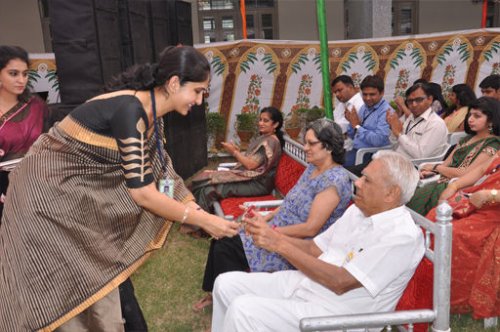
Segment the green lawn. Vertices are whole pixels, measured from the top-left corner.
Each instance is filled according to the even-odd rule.
[[[206,309],[201,313],[194,313],[191,309],[191,305],[204,295],[201,289],[201,282],[209,243],[208,239],[194,239],[178,232],[178,225],[176,224],[170,233],[166,247],[158,251],[134,274],[132,278],[137,295],[151,332],[165,332],[169,331],[176,332],[205,331],[210,325],[211,308]],[[482,321],[475,321],[467,315],[453,315],[452,320],[452,332],[499,331],[493,328],[485,331],[482,327]]]

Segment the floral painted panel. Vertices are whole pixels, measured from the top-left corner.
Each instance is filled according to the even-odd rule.
[[[365,76],[372,75],[378,71],[379,67],[379,59],[377,54],[371,46],[363,43],[364,44],[357,45],[350,49],[343,57],[340,61],[337,71],[337,76],[342,75],[347,75],[351,76],[357,88]]]
[[[390,101],[399,96],[405,96],[405,92],[413,83],[417,79],[421,78],[426,62],[426,53],[422,46],[416,41],[403,42],[399,47],[395,48],[393,53],[390,56],[385,69],[386,74],[385,95],[386,100]]]
[[[500,75],[500,35],[499,35],[489,43],[484,49],[480,56],[479,61],[479,68],[475,84],[475,91],[477,96],[481,96],[481,92],[479,86],[480,82],[487,76],[494,74]],[[477,38],[475,42],[480,44],[484,43],[484,38]]]
[[[467,39],[462,36],[457,36],[452,38],[439,49],[435,58],[434,59],[432,75],[431,81],[435,82],[441,85],[444,98],[448,101],[452,86],[465,82],[469,66],[473,59],[473,49],[471,44]]]
[[[322,101],[322,89],[321,64],[319,47],[307,47],[299,52],[291,61],[287,73],[287,81],[285,91],[284,100],[280,110],[286,115],[300,108],[310,108],[314,106],[320,106]]]
[[[228,63],[226,57],[218,49],[214,48],[210,48],[202,51],[202,52],[210,63],[211,71],[211,77],[209,85],[207,91],[204,96],[205,107],[206,112],[219,112],[221,104],[224,81],[228,73],[229,69]]]
[[[390,101],[416,79],[420,77],[443,85],[446,94],[455,83],[466,83],[476,88],[481,80],[487,75],[500,70],[499,59],[500,28],[490,28],[464,31],[415,35],[410,38],[404,36],[358,40],[332,41],[328,43],[329,51],[330,80],[341,74],[351,75],[358,85],[368,74],[376,74],[384,79],[386,89],[385,98]],[[219,50],[221,63],[227,64],[222,80],[218,77],[212,78],[209,100],[210,111],[217,109],[228,118],[228,132],[227,139],[233,139],[235,116],[244,110],[252,111],[271,104],[287,113],[296,105],[322,105],[323,88],[315,85],[322,81],[318,58],[308,52],[313,49],[319,51],[319,42],[313,41],[244,40],[237,41],[197,45],[198,50]],[[218,64],[212,63],[212,75],[217,76]],[[211,102],[217,96],[223,100]],[[214,59],[219,54],[214,51]],[[213,92],[222,89],[221,93]]]
[[[275,53],[270,48],[265,45],[258,45],[246,51],[240,58],[236,67],[236,81],[233,96],[233,104],[229,118],[229,125],[226,133],[226,137],[238,142],[239,140],[235,130],[236,120],[236,114],[249,112],[253,113],[257,113],[260,109],[271,105],[272,101],[276,77],[280,67],[278,59]]]
[[[53,53],[45,53],[41,54],[30,54],[30,63],[28,75],[29,78],[28,85],[32,92],[48,92],[46,103],[51,104],[60,102],[59,86],[59,82],[56,69],[55,57]]]

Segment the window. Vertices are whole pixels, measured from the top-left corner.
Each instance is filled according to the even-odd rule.
[[[406,1],[394,0],[392,10],[392,36],[400,35],[417,34],[417,0],[410,1]]]
[[[500,25],[500,1],[496,0],[488,0],[487,13],[486,23],[486,27],[499,27]]]
[[[200,35],[203,42],[208,43],[218,41],[231,41],[242,38],[242,23],[239,4],[240,0],[197,0],[200,26]],[[277,30],[277,15],[275,6],[276,0],[245,0],[246,18],[247,38],[252,39],[272,39],[278,37]]]

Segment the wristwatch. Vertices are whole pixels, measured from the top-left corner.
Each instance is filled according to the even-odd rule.
[[[358,124],[358,125],[355,126],[356,131],[357,130],[362,126]]]

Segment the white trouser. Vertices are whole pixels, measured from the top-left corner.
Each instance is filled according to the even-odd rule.
[[[247,331],[252,332],[287,331],[298,331],[300,319],[304,317],[331,315],[333,313],[321,306],[289,295],[290,283],[297,283],[294,273],[297,271],[284,271],[272,273],[260,273],[230,272],[219,275],[215,283],[213,291],[213,301],[212,332],[240,332]]]

